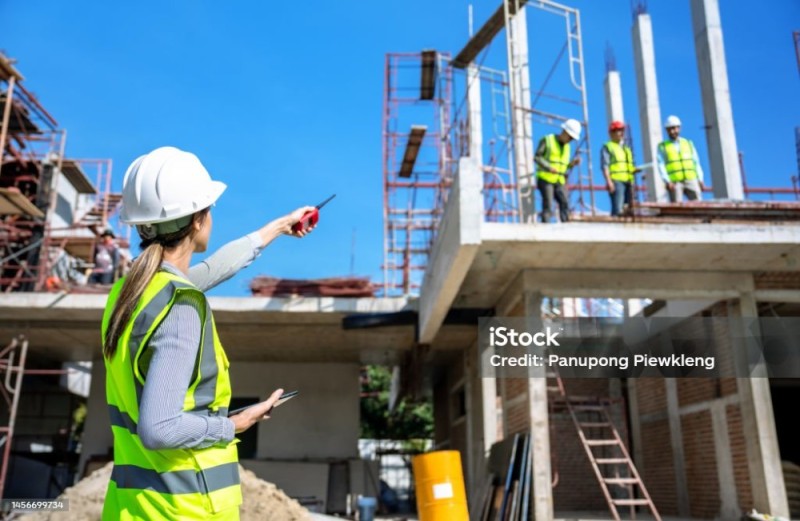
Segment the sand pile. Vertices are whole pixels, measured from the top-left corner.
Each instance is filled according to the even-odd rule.
[[[274,485],[257,478],[255,474],[239,466],[242,485],[243,501],[241,508],[241,521],[312,521],[308,511],[286,495]],[[72,487],[67,488],[59,499],[69,499],[69,511],[61,512],[44,512],[29,514],[16,518],[21,521],[100,521],[103,503],[113,464],[109,464],[91,474]]]

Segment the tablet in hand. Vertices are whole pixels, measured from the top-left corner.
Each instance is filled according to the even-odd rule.
[[[275,403],[272,408],[273,409],[284,403],[295,396],[300,392],[298,391],[291,391],[287,392],[284,392],[279,399]],[[253,406],[259,404],[254,404],[248,406],[236,409],[228,412],[228,417],[236,415]]]

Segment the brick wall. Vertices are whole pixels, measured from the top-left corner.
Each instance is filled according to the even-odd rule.
[[[752,489],[751,491],[749,472],[746,450],[746,442],[742,427],[741,411],[738,405],[731,405],[726,408],[726,414],[728,422],[728,427],[736,489],[739,507],[743,511],[748,511],[753,507]]]
[[[642,378],[636,380],[638,411],[641,420],[641,461],[637,461],[644,482],[661,515],[678,515],[678,505],[674,461],[667,414],[666,385],[662,378]],[[554,472],[558,473],[559,482],[554,491],[554,508],[559,511],[605,510],[607,506],[570,417],[563,412],[551,413],[551,442]],[[710,410],[690,410],[681,415],[682,437],[690,513],[692,517],[710,519],[717,517],[721,508],[715,445]],[[743,512],[752,508],[752,498],[741,414],[738,404],[727,406],[726,415],[738,503]],[[703,406],[706,402],[724,399],[737,393],[736,378],[677,379],[678,404],[680,408]],[[504,416],[510,434],[527,431],[529,427],[526,379],[498,381],[505,391]],[[564,380],[568,394],[586,396],[609,396],[609,381],[602,379]],[[721,364],[732,364],[732,359],[723,357],[730,352],[730,341],[725,323],[713,324]],[[725,317],[731,310],[725,302],[707,309],[704,316]]]
[[[666,385],[662,379],[639,379],[636,383],[639,415],[645,415],[641,428],[642,437],[643,479],[661,514],[677,515],[677,491],[675,481],[673,455],[666,412]],[[692,517],[710,519],[718,516],[720,508],[720,496],[714,437],[710,410],[682,412],[681,423],[687,489],[689,494],[689,509]],[[740,411],[737,403],[726,408],[727,425],[738,503],[743,512],[753,507],[745,443]],[[679,407],[697,406],[713,400],[720,400],[737,393],[736,378],[680,379],[676,380]],[[720,367],[732,365],[730,354],[730,340],[726,324],[720,320],[712,324]],[[727,303],[718,303],[707,310],[703,316],[726,317],[731,309]],[[729,372],[729,368],[725,367],[723,372]]]
[[[709,411],[702,411],[694,414],[683,415],[681,419],[683,439],[684,461],[691,516],[698,518],[710,519],[716,517],[720,510],[720,498],[714,437],[712,427],[711,415]]]
[[[516,433],[528,432],[530,424],[528,398],[528,379],[512,379],[508,378],[500,380],[500,386],[504,388],[503,414],[508,434],[512,435]]]
[[[679,406],[683,406],[708,401],[717,398],[721,396],[720,380],[709,378],[694,378],[690,379],[676,379]]]
[[[557,510],[570,511],[608,510],[608,506],[599,483],[583,446],[571,417],[567,411],[551,413],[551,445],[555,447],[553,468],[558,470],[559,484],[554,493],[554,505]],[[608,379],[570,379],[566,378],[562,380],[567,395],[574,397],[589,397],[608,398],[610,394]],[[619,456],[618,450],[606,447],[594,447],[592,452],[597,456],[612,457]],[[611,438],[610,429],[600,428],[586,433],[588,438]],[[624,431],[620,431],[621,437],[626,435]],[[599,417],[591,421],[600,421]]]
[[[554,507],[556,511],[606,511],[608,507],[594,472],[582,445],[573,422],[568,413],[558,413],[550,416],[551,428],[551,443],[552,467],[558,478],[558,483],[554,490]],[[594,451],[599,454],[600,447]]]
[[[641,378],[636,380],[638,411],[640,415],[644,415],[654,413],[666,411],[667,404],[666,399],[666,389],[663,379],[659,378]]]
[[[643,444],[642,451],[643,462],[639,464],[640,474],[649,493],[656,507],[661,515],[677,515],[677,492],[675,484],[675,475],[673,453],[667,419],[644,423],[641,428],[641,435]]]

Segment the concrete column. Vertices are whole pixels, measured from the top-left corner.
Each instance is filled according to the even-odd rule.
[[[519,13],[512,18],[511,25],[511,32],[514,40],[509,61],[513,66],[510,71],[513,76],[511,83],[511,101],[515,132],[514,141],[515,163],[518,179],[522,217],[522,222],[533,222],[535,218],[535,180],[534,175],[532,117],[530,112],[531,100],[527,23],[525,10],[521,9]]]
[[[734,521],[740,518],[734,474],[725,403],[718,401],[711,405],[712,424],[720,494],[720,510],[719,519]]]
[[[636,73],[643,155],[646,163],[655,163],[657,146],[663,139],[660,107],[657,83],[653,38],[652,23],[649,14],[643,13],[636,17],[633,28],[633,40],[635,67]],[[655,165],[646,175],[646,181],[649,201],[666,201],[666,195],[665,188],[657,173]]]
[[[607,122],[609,124],[613,121],[625,121],[623,103],[620,72],[616,70],[610,70],[607,73],[604,83],[605,97],[606,102]]]
[[[769,385],[765,366],[756,367],[749,378],[737,378],[737,384],[748,462],[750,481],[754,505],[756,510],[789,519],[789,509],[782,469]],[[742,328],[741,320],[758,316],[756,301],[751,293],[742,293],[738,303],[734,303],[731,313],[732,339],[745,338],[745,332]],[[746,353],[742,345],[734,345],[735,363],[740,374],[747,365]],[[750,331],[757,336],[761,335],[756,323]]]
[[[553,520],[553,498],[550,441],[546,367],[529,367],[528,400],[530,422],[531,448],[531,455],[533,467],[533,488],[532,492],[533,508],[533,518],[539,520]],[[541,311],[542,299],[542,293],[526,291],[523,296],[527,331],[536,332],[542,329]]]
[[[477,341],[467,352],[465,359],[465,385],[467,400],[468,425],[467,438],[468,451],[465,466],[470,493],[469,498],[478,498],[486,479],[488,456],[492,445],[497,441],[496,392],[496,379],[487,375],[494,374],[494,367],[488,363],[491,354],[488,350],[481,354]]]
[[[731,103],[718,0],[691,0],[691,7],[698,67],[706,128],[706,134],[714,193],[715,198],[740,199],[744,198]]]
[[[467,100],[469,119],[469,156],[477,161],[478,165],[483,166],[482,145],[483,141],[482,128],[481,84],[480,83],[480,70],[476,65],[470,64],[467,69]]]
[[[90,389],[87,405],[87,417],[81,440],[82,445],[76,481],[81,480],[88,458],[95,455],[108,455],[113,445],[113,438],[105,393],[105,381],[106,373],[103,358],[98,358],[92,361]]]
[[[682,517],[689,518],[690,514],[689,496],[687,483],[683,445],[682,427],[681,422],[677,389],[677,381],[673,378],[665,378],[666,395],[667,403],[667,414],[673,458],[673,463],[675,475],[678,514]],[[663,334],[661,337],[663,345],[666,338]]]
[[[637,388],[636,386],[637,378],[630,378],[626,380],[628,391],[628,407],[630,420],[631,436],[631,440],[633,445],[632,452],[633,460],[641,476],[644,475],[644,466],[643,447],[641,429],[641,418],[639,410]]]

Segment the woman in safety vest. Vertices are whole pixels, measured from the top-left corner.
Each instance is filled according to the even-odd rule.
[[[267,416],[283,390],[277,389],[268,399],[232,417],[227,416],[231,393],[229,363],[218,336],[211,311],[203,292],[234,275],[237,271],[250,264],[265,246],[281,234],[301,237],[312,230],[293,232],[292,228],[311,207],[303,207],[238,240],[229,243],[199,265],[189,267],[192,253],[206,251],[212,226],[211,207],[227,187],[212,178],[195,155],[170,147],[161,147],[137,159],[129,166],[124,179],[121,220],[137,227],[142,251],[127,275],[112,287],[102,321],[103,352],[107,374],[106,393],[114,440],[114,466],[103,510],[103,520],[178,520],[191,519],[238,520],[241,497],[235,436]]]

